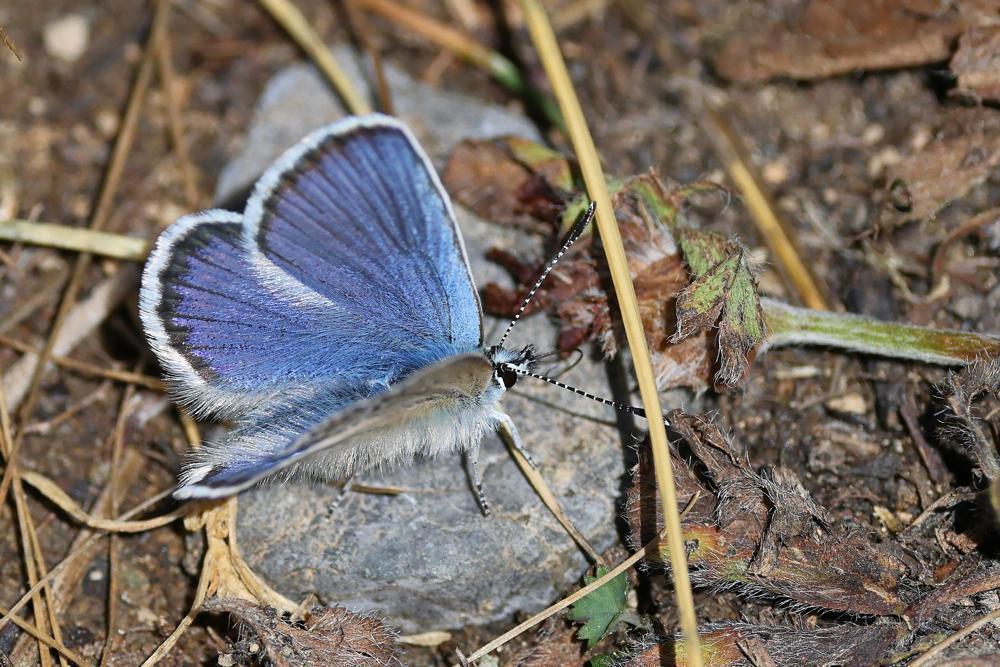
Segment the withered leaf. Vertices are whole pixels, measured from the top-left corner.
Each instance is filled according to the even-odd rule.
[[[570,164],[562,155],[534,142],[516,137],[504,137],[491,140],[469,140],[461,142],[452,152],[442,174],[442,181],[455,199],[481,217],[500,224],[508,224],[540,231],[548,226],[540,221],[552,221],[559,215],[573,185]]]
[[[939,133],[939,137],[920,150],[908,155],[889,172],[888,179],[889,194],[886,221],[889,225],[930,218],[950,202],[961,197],[973,187],[990,177],[1000,165],[1000,123],[989,113],[977,109],[964,113],[954,113],[950,124]]]
[[[259,650],[256,655],[245,655],[245,659],[255,661],[264,656],[276,667],[324,667],[330,665],[350,665],[359,667],[402,666],[395,632],[373,615],[355,613],[341,607],[315,607],[304,622],[292,622],[272,609],[237,598],[211,598],[202,607],[203,611],[216,613],[227,612],[256,639]],[[238,645],[235,654],[241,653]]]
[[[951,44],[973,18],[964,14],[951,3],[930,3],[911,0],[807,0],[789,9],[782,19],[767,21],[759,14],[748,15],[713,60],[716,68],[724,78],[744,83],[757,82],[781,76],[799,79],[817,79],[856,71],[916,66],[943,61],[951,54]]]
[[[904,575],[908,571],[904,564],[888,551],[859,534],[848,532],[831,523],[823,509],[815,504],[791,473],[780,468],[758,473],[750,468],[745,457],[723,433],[706,419],[675,411],[669,416],[673,427],[700,465],[697,472],[677,458],[675,473],[678,501],[683,506],[697,491],[702,494],[682,522],[694,582],[700,586],[732,588],[749,595],[764,595],[806,607],[880,616],[899,615],[915,595]],[[662,517],[654,479],[645,456],[634,471],[626,509],[633,547],[641,546],[663,529]],[[666,566],[665,553],[660,560]]]
[[[703,664],[707,667],[721,667],[783,665],[875,665],[905,632],[903,624],[867,625],[844,624],[835,627],[810,629],[734,622],[708,624],[698,628]],[[659,667],[665,664],[686,665],[684,641],[679,639],[660,642],[646,642],[633,650],[631,656],[616,663],[619,667]]]
[[[764,329],[754,278],[742,247],[718,235],[686,228],[677,220],[685,199],[695,192],[720,189],[717,184],[701,182],[667,189],[652,172],[633,177],[608,180],[659,388],[686,386],[701,389],[713,383],[712,370],[717,366],[714,383],[735,384],[744,378],[753,348],[763,339]],[[537,228],[548,222],[554,243],[590,202],[581,194],[573,195],[570,165],[561,155],[529,141],[507,137],[490,141],[466,141],[453,152],[443,178],[458,200],[494,222]],[[552,277],[538,291],[526,314],[551,306],[560,320],[559,350],[568,351],[595,337],[608,357],[616,354],[622,337],[607,303],[608,272],[600,246],[588,235],[561,262]],[[512,316],[523,294],[488,283],[484,290],[484,308],[492,314]],[[495,251],[490,257],[510,270],[522,289],[533,281],[538,269],[508,254]]]
[[[951,61],[950,67],[957,78],[957,91],[980,100],[1000,101],[1000,25],[974,27],[965,32],[959,40],[958,48]]]

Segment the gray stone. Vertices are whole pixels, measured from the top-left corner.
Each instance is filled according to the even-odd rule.
[[[313,591],[323,600],[358,610],[376,610],[406,633],[508,620],[515,611],[537,612],[582,575],[588,562],[534,493],[497,436],[485,439],[480,460],[493,516],[481,516],[459,455],[418,462],[382,476],[365,476],[357,482],[406,488],[402,495],[384,496],[352,491],[330,516],[326,509],[338,491],[326,485],[290,484],[258,488],[241,497],[238,531],[239,542],[249,564],[285,595],[298,600]],[[626,452],[611,410],[540,382],[522,379],[503,401],[541,471],[569,516],[599,551],[617,542],[616,508]],[[309,67],[295,67],[277,75],[266,89],[244,154],[225,171],[218,190],[223,200],[244,188],[281,151],[310,130],[343,114],[335,99]],[[535,130],[520,117],[465,97],[434,90],[390,69],[389,78],[397,108],[439,165],[448,148],[463,137],[515,133],[531,136]],[[537,242],[458,210],[477,283],[507,280],[503,272],[484,258],[484,250],[495,245],[521,251],[523,257],[539,251]],[[603,395],[610,395],[608,373],[602,362],[587,357],[561,379]],[[544,317],[531,317],[517,326],[511,341],[515,346],[530,342],[545,350],[555,343],[555,329]],[[496,340],[505,322],[487,320],[487,341]]]

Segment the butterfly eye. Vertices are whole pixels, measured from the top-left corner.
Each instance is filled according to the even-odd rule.
[[[505,389],[510,389],[516,383],[518,376],[514,370],[507,366],[501,366],[498,370],[499,377],[503,384]]]

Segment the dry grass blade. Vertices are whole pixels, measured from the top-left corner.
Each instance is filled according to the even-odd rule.
[[[757,227],[774,256],[781,273],[795,289],[806,306],[818,310],[829,310],[827,303],[812,272],[802,259],[790,236],[787,226],[778,216],[745,154],[742,144],[721,113],[704,94],[701,101],[708,135],[730,178],[743,196]]]
[[[117,259],[143,262],[149,251],[149,244],[146,240],[117,234],[97,231],[90,229],[72,227],[60,224],[36,222],[24,220],[0,221],[0,240],[43,246],[97,255]]]
[[[125,521],[113,519],[105,519],[92,516],[85,511],[54,482],[41,474],[29,471],[21,471],[19,476],[23,481],[39,491],[43,496],[76,521],[90,528],[110,533],[135,533],[148,531],[169,524],[186,515],[186,511],[179,510],[160,516],[148,519],[136,521]]]
[[[259,4],[283,27],[298,45],[314,62],[341,97],[352,114],[361,115],[371,112],[369,104],[359,95],[322,40],[296,6],[289,0],[258,0]]]
[[[89,549],[100,539],[107,536],[103,534],[92,535],[76,546],[73,551],[69,554],[37,583],[28,590],[22,596],[0,619],[0,631],[10,621],[16,622],[19,620],[13,615],[18,611],[30,600],[31,596],[66,569],[72,563],[77,559],[85,556],[90,553]],[[116,521],[124,522],[146,510],[169,496],[173,492],[173,487],[163,491],[146,500],[138,506],[116,518]]]
[[[69,648],[57,641],[47,634],[39,630],[35,625],[15,616],[9,616],[12,622],[31,636],[47,646],[57,651],[63,656],[69,660],[79,665],[88,665],[90,662]],[[5,615],[11,613],[5,611]]]
[[[532,38],[561,108],[589,195],[597,207],[597,225],[604,246],[638,381],[644,409],[648,417],[656,477],[662,498],[680,622],[692,667],[701,667],[696,619],[682,534],[664,421],[644,330],[626,256],[599,157],[553,32],[543,9],[537,0],[520,0]]]
[[[153,57],[159,41],[163,35],[170,6],[169,0],[158,0],[147,45],[131,90],[122,123],[114,144],[108,168],[92,215],[90,229],[100,231],[107,222],[113,202],[135,134],[143,101],[152,75]],[[78,257],[46,340],[33,371],[26,399],[21,409],[21,423],[27,425],[38,400],[41,380],[54,349],[62,327],[75,302],[83,283],[83,279],[91,260],[90,253],[82,253]],[[0,502],[5,496],[7,484],[16,470],[17,460],[24,433],[23,428],[15,438],[0,487]]]
[[[126,296],[133,293],[138,269],[130,263],[120,267],[114,274],[95,285],[85,299],[73,305],[65,316],[46,357],[46,362],[52,362],[54,357],[65,355],[93,335],[95,331]],[[4,377],[4,388],[9,409],[13,411],[30,395],[44,349],[40,353],[28,352],[9,367]],[[17,442],[23,437],[23,432],[18,432]],[[25,415],[24,423],[29,423],[29,415]],[[52,363],[44,363],[47,368]],[[104,373],[97,373],[100,378]],[[77,370],[84,370],[82,366]]]
[[[22,546],[25,571],[32,591],[30,595],[32,602],[35,624],[40,635],[47,635],[46,620],[44,614],[46,607],[43,603],[41,595],[41,584],[36,560],[40,552],[37,548],[37,539],[28,509],[26,499],[20,479],[12,475],[5,474],[4,480],[11,483],[16,515],[16,520]],[[11,457],[14,447],[12,440],[10,419],[6,406],[6,398],[3,391],[2,377],[0,379],[0,451],[9,471],[11,464]],[[40,664],[44,667],[51,664],[51,657],[43,645],[47,644],[39,637],[35,637],[39,640],[38,651]],[[58,622],[53,622],[53,641],[61,644],[61,639],[58,635],[60,630]],[[50,591],[46,588],[44,592],[49,595],[48,610],[52,611]]]
[[[592,563],[605,566],[605,561],[568,517],[542,476],[527,460],[514,444],[512,439],[504,427],[502,432],[509,451],[517,464],[543,502]]]
[[[187,141],[184,135],[183,124],[176,89],[176,78],[173,65],[169,30],[162,40],[156,54],[158,75],[164,94],[171,140],[180,168],[186,203],[191,208],[197,207],[199,197],[195,170],[189,154]]]

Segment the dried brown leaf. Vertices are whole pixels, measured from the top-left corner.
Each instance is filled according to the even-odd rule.
[[[853,71],[907,67],[943,61],[950,55],[952,42],[964,30],[970,19],[950,3],[918,2],[911,0],[808,0],[789,10],[781,20],[762,23],[760,15],[750,15],[725,44],[714,60],[716,69],[725,78],[744,83],[761,81],[776,77],[789,77],[799,79],[819,79]]]
[[[697,474],[678,458],[675,477],[679,504],[684,504],[698,490],[703,494],[681,524],[688,544],[692,580],[703,586],[735,589],[747,595],[783,599],[798,607],[825,609],[872,615],[896,615],[904,609],[910,595],[902,579],[907,568],[897,558],[862,535],[844,531],[829,520],[824,510],[815,504],[793,474],[779,467],[755,473],[735,445],[706,419],[675,412],[669,418],[703,471]],[[644,460],[635,468],[626,510],[633,547],[650,538],[664,527],[651,471]]]
[[[888,183],[889,224],[930,218],[950,202],[961,197],[972,188],[994,174],[1000,164],[1000,124],[988,112],[976,110],[966,113],[954,113],[952,124],[941,132],[939,137],[920,150],[906,156],[889,174]]]
[[[710,624],[699,628],[703,662],[706,667],[765,667],[769,665],[867,665],[876,664],[906,630],[901,624],[867,626],[848,624],[827,628],[804,628],[782,627],[730,622]],[[669,640],[657,643],[649,643],[636,649],[632,656],[617,663],[620,667],[659,667],[663,665],[685,665],[683,642]]]
[[[973,27],[962,35],[958,44],[958,48],[951,61],[951,68],[958,81],[957,89],[959,93],[971,96],[979,100],[1000,101],[1000,25]]]
[[[227,612],[255,638],[254,642],[238,642],[233,656],[250,660],[265,657],[277,667],[324,667],[328,665],[350,665],[359,667],[402,666],[396,634],[374,615],[356,613],[340,607],[315,607],[304,622],[292,622],[272,609],[237,598],[212,598],[203,605],[202,610],[215,613]],[[252,656],[247,648],[254,645],[259,649]]]

